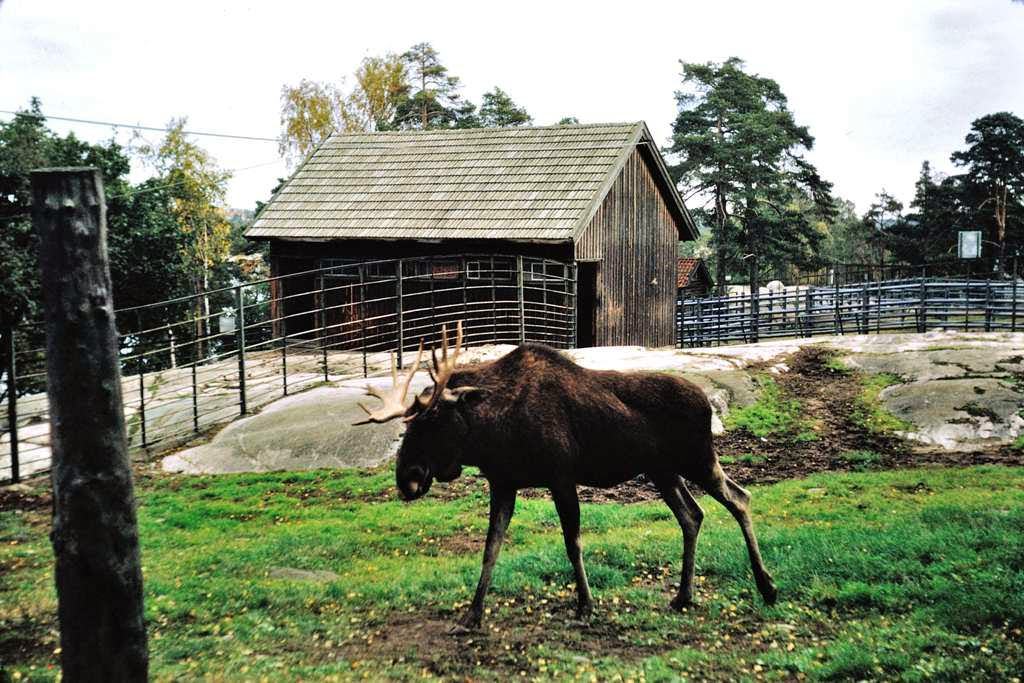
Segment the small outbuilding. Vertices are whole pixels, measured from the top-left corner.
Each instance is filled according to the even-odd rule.
[[[484,129],[383,132],[334,135],[317,148],[267,204],[245,236],[269,241],[271,276],[295,275],[341,264],[388,259],[428,257],[434,259],[420,277],[449,281],[474,278],[476,258],[497,257],[537,257],[560,262],[573,272],[576,346],[621,345],[669,346],[675,343],[675,307],[678,277],[676,253],[679,240],[696,240],[697,232],[646,124],[635,123]],[[313,290],[316,284],[298,276],[288,279],[296,289]],[[285,291],[275,294],[286,305],[309,307]],[[527,272],[527,277],[546,278],[547,272]]]
[[[678,299],[683,300],[707,297],[714,287],[714,282],[706,265],[701,258],[678,258],[677,283]]]

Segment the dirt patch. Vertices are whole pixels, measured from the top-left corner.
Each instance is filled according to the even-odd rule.
[[[538,646],[556,644],[561,649],[572,652],[580,663],[607,656],[617,656],[632,660],[655,654],[670,647],[643,643],[644,631],[609,621],[606,614],[582,622],[573,617],[574,599],[555,605],[545,612],[503,609],[501,615],[488,614],[480,631],[463,635],[451,635],[450,630],[457,620],[458,615],[436,613],[427,617],[402,614],[390,614],[385,623],[345,642],[337,654],[351,661],[367,659],[392,663],[414,663],[439,677],[472,677],[477,669],[502,678],[518,675],[519,670],[536,675],[538,663],[531,652]],[[687,636],[679,633],[671,647],[687,644]],[[654,634],[660,641],[664,634]]]
[[[15,510],[26,511],[50,511],[52,504],[52,498],[49,493],[23,484],[17,484],[0,488],[0,512]]]

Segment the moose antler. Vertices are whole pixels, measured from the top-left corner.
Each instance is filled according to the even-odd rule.
[[[392,387],[390,391],[384,391],[370,385],[366,385],[366,394],[377,398],[382,402],[382,406],[376,410],[372,411],[361,403],[357,404],[369,415],[367,419],[355,422],[352,426],[373,423],[383,423],[403,416],[406,411],[405,401],[411,382],[421,363],[424,351],[424,344],[421,338],[416,361],[404,375],[400,384],[394,353],[391,353],[391,365]]]
[[[419,395],[416,400],[422,408],[420,415],[430,410],[441,400],[453,401],[461,394],[477,391],[477,387],[459,387],[453,390],[447,389],[447,385],[455,369],[457,360],[462,348],[463,336],[462,320],[457,321],[455,346],[450,358],[448,353],[449,347],[446,323],[442,325],[442,353],[440,363],[437,358],[436,349],[432,347],[431,352],[433,367],[427,367],[434,384],[433,392],[428,400]]]

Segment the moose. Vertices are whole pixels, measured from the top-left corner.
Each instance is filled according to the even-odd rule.
[[[493,569],[513,513],[518,490],[533,487],[549,489],[561,523],[565,547],[576,578],[578,619],[591,614],[593,601],[582,559],[577,485],[608,488],[643,474],[652,482],[680,525],[683,538],[682,577],[671,607],[678,610],[692,603],[695,549],[704,513],[683,480],[694,482],[730,511],[742,530],[758,590],[767,604],[774,604],[778,593],[761,557],[749,513],[751,494],[724,474],[712,447],[711,405],[700,387],[679,377],[653,372],[598,371],[582,368],[556,350],[540,344],[526,343],[495,361],[455,368],[464,341],[460,320],[450,355],[447,325],[442,327],[441,361],[432,347],[431,384],[406,405],[409,386],[424,357],[422,339],[415,362],[400,378],[392,357],[392,389],[384,390],[368,386],[366,393],[382,401],[376,411],[359,404],[368,416],[355,424],[381,423],[400,418],[408,425],[396,459],[396,482],[400,496],[408,502],[426,495],[435,479],[447,483],[459,477],[464,466],[476,466],[490,484],[490,510],[481,575],[470,607],[453,631],[466,632],[479,628]]]

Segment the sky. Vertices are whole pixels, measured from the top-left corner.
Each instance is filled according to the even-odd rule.
[[[1024,4],[1019,0],[754,1],[592,2],[443,3],[245,2],[179,0],[173,3],[103,1],[0,0],[0,110],[24,109],[33,95],[41,98],[45,114],[162,127],[173,117],[187,116],[190,130],[274,138],[279,134],[280,87],[304,78],[335,82],[350,76],[363,57],[403,51],[417,42],[430,41],[472,102],[497,84],[543,125],[571,115],[586,123],[645,120],[660,145],[669,142],[681,62],[721,61],[733,55],[745,60],[750,71],[778,81],[799,124],[808,126],[816,141],[809,157],[842,196],[864,211],[882,188],[909,202],[923,160],[950,173],[949,153],[961,147],[972,120],[990,112],[1011,111],[1024,117]],[[229,206],[247,209],[268,198],[277,178],[289,174],[273,142],[198,138],[224,168],[236,170],[228,191]],[[95,141],[110,139],[112,128],[50,121],[51,129]],[[152,172],[135,162],[134,180]],[[127,143],[131,132],[120,131],[116,138]],[[145,133],[154,142],[160,133]]]

